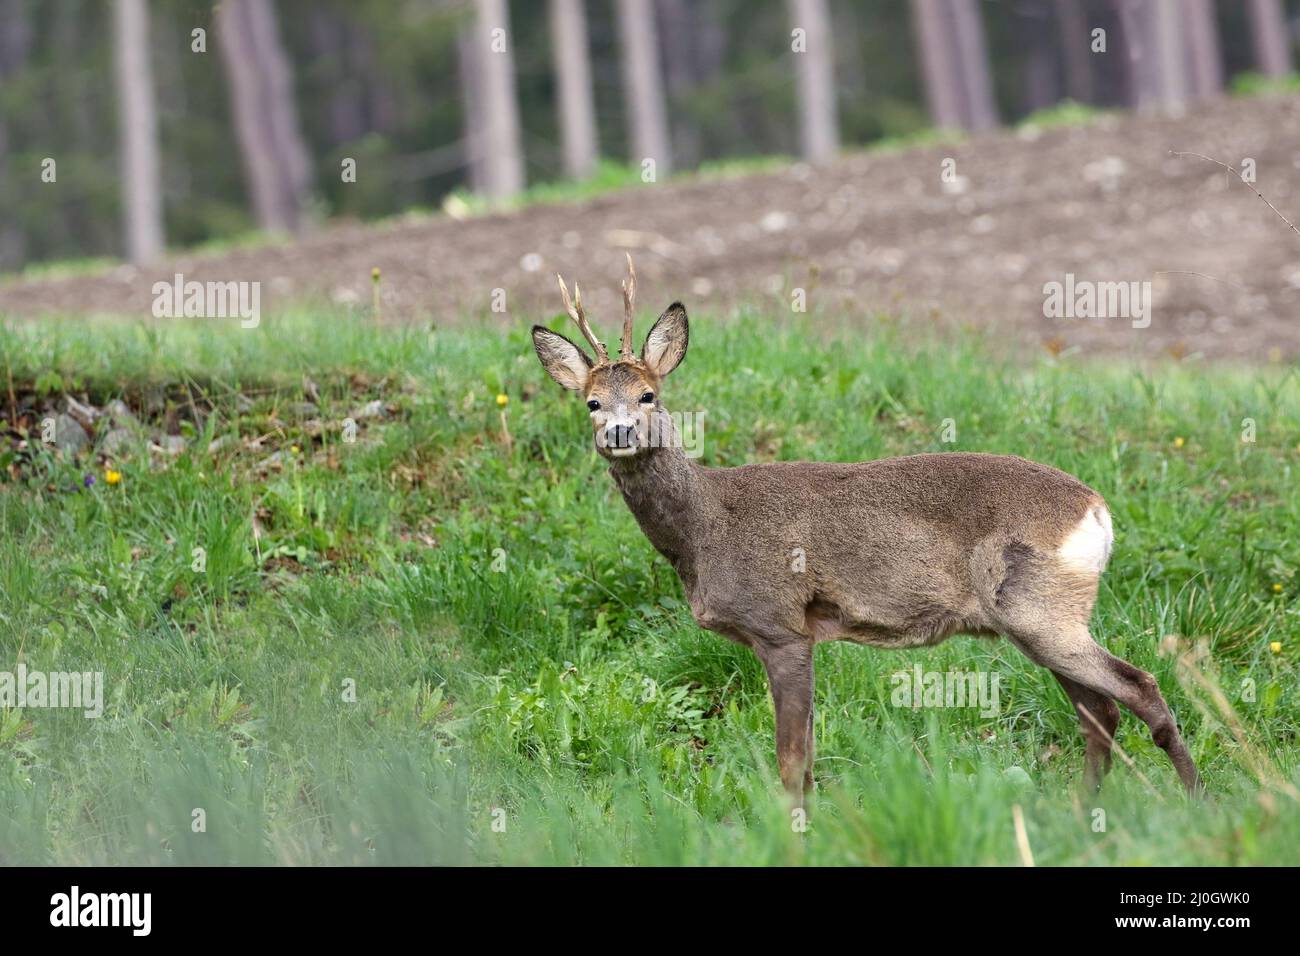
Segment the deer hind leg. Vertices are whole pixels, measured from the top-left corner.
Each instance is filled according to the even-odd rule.
[[[813,733],[812,729],[814,672],[813,667],[813,643],[804,639],[778,643],[755,642],[753,646],[767,672],[776,718],[776,745],[779,770],[783,785],[797,806],[802,806],[804,795],[812,790]]]
[[[1054,632],[1017,633],[1012,636],[1015,643],[1035,662],[1092,691],[1121,703],[1147,724],[1157,745],[1166,751],[1186,790],[1196,793],[1203,790],[1203,784],[1170,710],[1153,676],[1112,655],[1094,641],[1085,624],[1072,624]]]
[[[1059,673],[1053,673],[1071,700],[1078,716],[1081,730],[1086,742],[1084,785],[1090,791],[1099,790],[1105,775],[1110,770],[1112,763],[1112,745],[1120,717],[1118,707],[1112,699],[1070,679]]]

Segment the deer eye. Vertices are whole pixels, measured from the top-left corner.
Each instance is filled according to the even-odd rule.
[[[640,397],[640,402],[644,404],[652,404],[655,400],[655,396],[653,392],[647,391]]]
[[[600,401],[593,399],[587,400],[587,406],[589,410],[594,412],[600,408]]]

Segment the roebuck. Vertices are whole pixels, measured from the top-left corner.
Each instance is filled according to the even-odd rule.
[[[777,758],[783,784],[798,802],[813,784],[813,651],[819,641],[844,640],[881,647],[929,646],[958,633],[1006,637],[1030,659],[1052,671],[1077,709],[1086,746],[1085,783],[1096,788],[1109,767],[1119,701],[1146,723],[1189,790],[1200,789],[1199,775],[1153,676],[1110,654],[1093,640],[1088,623],[1114,535],[1104,498],[1067,473],[1017,457],[962,453],[924,454],[858,463],[777,462],[728,468],[700,467],[685,455],[660,396],[661,383],[681,362],[688,347],[688,314],[678,301],[669,306],[650,330],[639,357],[632,348],[635,276],[629,256],[620,355],[612,360],[588,323],[576,284],[572,301],[562,278],[559,282],[566,309],[596,354],[594,360],[572,341],[542,326],[533,327],[533,343],[543,367],[557,383],[582,395],[590,412],[596,447],[645,535],[679,574],[694,618],[702,626],[752,648],[766,668],[775,710]]]

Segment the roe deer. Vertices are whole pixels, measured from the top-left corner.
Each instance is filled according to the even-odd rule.
[[[1190,792],[1202,788],[1196,768],[1153,676],[1102,649],[1087,627],[1114,535],[1104,498],[1067,473],[1017,457],[967,453],[922,454],[858,463],[777,462],[726,468],[700,467],[684,454],[660,397],[661,382],[681,363],[688,346],[688,320],[683,304],[674,301],[653,325],[638,357],[632,347],[635,277],[629,255],[620,355],[612,360],[587,321],[577,284],[572,301],[562,278],[558,280],[566,309],[594,351],[595,361],[572,341],[540,325],[531,330],[536,353],[549,376],[587,401],[598,451],[647,538],[677,571],[698,624],[752,648],[766,668],[775,711],[777,759],[782,782],[798,804],[813,784],[813,650],[819,641],[844,640],[881,647],[929,646],[957,633],[1006,637],[1034,662],[1051,670],[1075,706],[1086,745],[1084,782],[1095,789],[1109,769],[1119,701],[1145,722]]]

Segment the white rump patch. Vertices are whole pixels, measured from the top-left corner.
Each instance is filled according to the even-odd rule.
[[[1057,552],[1058,556],[1064,563],[1080,570],[1099,573],[1103,570],[1109,557],[1113,540],[1111,519],[1107,509],[1100,505],[1090,509],[1080,522],[1067,537]]]

